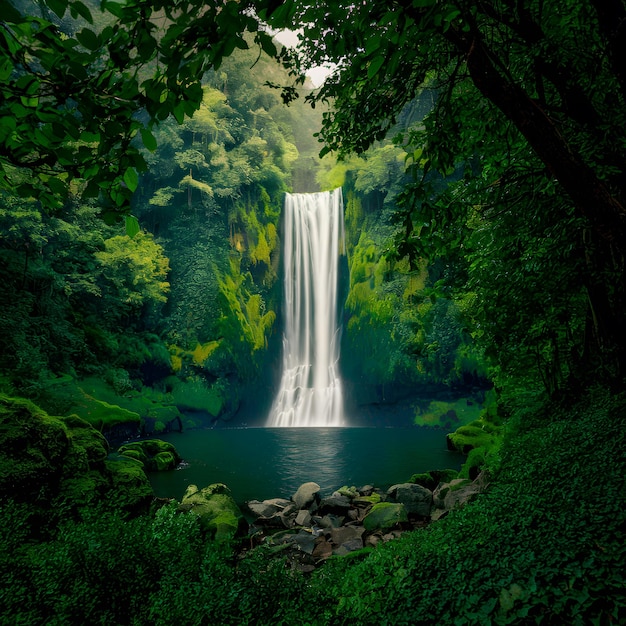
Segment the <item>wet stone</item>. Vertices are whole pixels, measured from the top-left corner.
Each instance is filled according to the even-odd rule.
[[[341,556],[360,549],[364,547],[361,538],[355,538],[341,544],[339,547],[333,550],[333,554]]]
[[[295,519],[295,525],[300,526],[310,526],[312,519],[310,512],[305,509],[301,509],[303,510],[298,511],[297,515]]]
[[[325,559],[329,557],[333,554],[333,548],[331,543],[327,541],[325,537],[318,537],[315,542],[315,546],[312,553],[312,557],[319,559]]]

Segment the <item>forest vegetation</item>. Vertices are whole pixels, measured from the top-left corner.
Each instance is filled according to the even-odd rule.
[[[0,552],[0,623],[232,624],[618,624],[626,620],[623,475],[626,356],[626,71],[626,4],[620,0],[483,1],[375,0],[360,5],[287,0],[149,0],[0,0],[0,506],[4,529]],[[181,459],[158,441],[150,459],[119,444],[129,439],[158,437],[159,433],[249,420],[269,408],[280,348],[280,215],[285,192],[327,190],[343,188],[346,238],[342,371],[351,407],[443,392],[485,399],[482,415],[449,435],[450,444],[469,454],[461,475],[489,482],[487,491],[443,519],[382,546],[331,559],[310,575],[295,571],[265,548],[245,551],[246,537],[222,541],[193,515],[154,499],[143,466],[172,467]],[[442,427],[451,405],[426,406],[414,423]],[[282,47],[271,35],[281,29],[298,30],[299,48]],[[314,89],[305,72],[322,65],[331,71],[323,85]]]

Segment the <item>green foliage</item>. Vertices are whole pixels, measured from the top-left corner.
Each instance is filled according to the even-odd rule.
[[[104,2],[96,14],[79,0],[45,0],[36,11],[5,3],[0,55],[0,69],[2,80],[2,105],[0,109],[0,182],[3,188],[17,188],[20,196],[35,196],[46,206],[57,210],[76,181],[84,183],[84,194],[93,197],[102,192],[111,200],[110,214],[128,211],[129,198],[139,185],[138,172],[146,170],[146,162],[134,138],[139,136],[147,150],[154,151],[159,146],[152,129],[170,115],[179,123],[199,109],[203,94],[200,80],[209,68],[216,68],[236,49],[247,50],[251,45],[276,55],[276,51],[267,32],[258,30],[257,20],[236,4],[207,3],[203,0],[167,4],[138,2]],[[209,116],[201,130],[214,132]],[[255,33],[246,40],[243,35],[246,30]]]
[[[224,306],[224,314],[220,320],[221,333],[228,345],[232,356],[235,356],[235,364],[242,378],[250,377],[254,372],[254,353],[267,347],[267,336],[272,328],[276,318],[274,311],[265,311],[265,303],[261,294],[250,292],[256,287],[250,273],[242,274],[240,268],[240,261],[233,255],[230,265],[231,273],[219,278],[220,293]]]
[[[32,544],[27,529],[28,510],[16,503],[2,502],[0,509],[5,530],[0,541],[0,588],[3,615],[17,621],[65,623],[72,621],[106,621],[123,624],[217,623],[236,624],[308,623],[313,624],[427,624],[431,623],[488,624],[620,623],[626,616],[623,575],[626,552],[620,537],[625,518],[621,495],[624,469],[622,416],[626,408],[626,399],[600,390],[580,403],[562,407],[520,401],[506,429],[506,437],[496,460],[489,463],[491,487],[473,501],[423,530],[414,531],[351,560],[331,559],[306,579],[260,548],[235,561],[228,547],[207,540],[195,515],[178,512],[176,505],[165,506],[152,515],[129,520],[94,508],[77,520],[67,520],[52,538]],[[431,479],[443,479],[441,473],[431,472]]]
[[[176,381],[171,393],[172,399],[176,406],[184,410],[201,411],[206,411],[210,414],[215,417],[219,416],[225,404],[226,400],[218,385],[214,385],[210,387],[204,383],[202,379],[198,377],[192,377],[185,380]]]
[[[373,615],[379,623],[497,623],[598,623],[623,620],[626,605],[620,590],[623,584],[622,565],[626,554],[613,534],[624,520],[619,493],[623,462],[611,441],[622,427],[612,418],[623,411],[623,398],[616,401],[600,395],[577,407],[528,407],[518,418],[515,435],[511,430],[501,452],[501,465],[487,494],[423,532],[411,533],[371,554],[363,563],[349,566],[339,561],[319,574],[319,581],[337,601],[326,619],[363,624],[370,623]],[[596,478],[607,488],[602,504],[589,486]],[[597,465],[598,454],[606,461]]]
[[[2,395],[0,399],[0,464],[2,471],[0,486],[0,498],[29,503],[33,518],[29,523],[50,531],[59,520],[99,501],[106,500],[107,506],[127,511],[141,509],[152,496],[152,490],[140,464],[127,465],[106,460],[110,449],[104,437],[87,422],[76,415],[65,417],[53,417],[27,400]]]
[[[284,109],[276,92],[262,82],[270,78],[281,81],[287,75],[279,66],[246,50],[239,50],[216,71],[206,74],[202,102],[195,116],[179,125],[167,120],[154,131],[159,145],[154,153],[145,155],[150,168],[142,178],[137,197],[137,213],[147,228],[158,232],[171,265],[171,292],[164,317],[174,370],[179,378],[195,377],[219,406],[210,409],[226,416],[237,403],[238,387],[258,376],[276,319],[279,252],[278,226],[284,192],[288,189],[292,167],[297,156],[300,131],[295,120],[304,118],[302,113]],[[232,401],[223,397],[226,388],[233,397]]]
[[[96,252],[95,255],[102,267],[102,275],[112,293],[113,300],[126,304],[130,307],[135,307],[150,303],[166,303],[166,295],[169,290],[169,283],[165,280],[169,270],[168,259],[164,256],[162,248],[156,243],[151,235],[139,232],[132,238],[127,235],[109,238],[104,241],[104,250]]]
[[[391,231],[386,225],[391,207],[381,214],[373,213],[367,215],[360,197],[352,189],[348,193],[346,222],[350,269],[350,285],[345,304],[347,315],[343,353],[351,356],[344,360],[344,371],[353,380],[365,380],[372,384],[400,383],[414,385],[433,383],[446,384],[484,382],[487,377],[485,364],[471,337],[465,331],[461,308],[456,302],[444,297],[435,298],[431,286],[438,267],[419,261],[413,268],[406,260],[396,260],[385,250],[390,244]]]
[[[458,426],[464,425],[478,418],[482,410],[482,406],[473,398],[467,398],[463,397],[451,402],[436,400],[430,402],[426,408],[416,407],[416,414],[414,419],[414,423],[419,426],[441,427],[449,429]]]
[[[85,393],[78,399],[76,404],[72,405],[70,411],[83,419],[99,430],[107,430],[123,424],[133,424],[139,427],[140,419],[140,415],[116,405],[109,404],[108,402],[97,399]]]
[[[321,63],[336,62],[336,71],[318,92],[308,97],[313,103],[333,101],[334,109],[325,114],[320,135],[326,144],[321,152],[362,153],[391,133],[401,132],[394,141],[405,148],[408,172],[414,177],[398,199],[396,251],[400,257],[441,259],[447,267],[442,284],[458,288],[462,299],[473,293],[476,301],[464,311],[466,327],[495,366],[493,373],[505,385],[512,375],[525,377],[527,386],[542,385],[551,395],[581,384],[590,368],[596,371],[595,377],[621,379],[625,370],[623,257],[626,249],[624,163],[616,146],[624,135],[624,78],[613,25],[626,18],[626,10],[620,2],[608,5],[592,0],[580,3],[556,2],[547,9],[530,0],[508,7],[470,3],[421,2],[409,7],[376,2],[349,9],[320,7],[315,2],[287,3],[277,10],[267,9],[268,21],[276,28],[303,24],[299,53],[287,57],[295,74]],[[363,189],[379,178],[373,175],[363,181]]]
[[[82,374],[99,369],[105,363],[137,370],[143,363],[151,362],[164,368],[162,344],[154,333],[146,333],[139,322],[139,313],[145,313],[147,325],[165,300],[167,263],[161,248],[149,234],[137,233],[132,239],[119,234],[121,228],[106,226],[97,216],[96,207],[68,203],[64,220],[44,213],[36,203],[5,194],[0,199],[0,224],[4,233],[0,240],[0,256],[3,260],[0,269],[0,320],[1,368],[10,372],[17,384],[31,393],[44,390],[50,371],[60,374],[74,371]]]

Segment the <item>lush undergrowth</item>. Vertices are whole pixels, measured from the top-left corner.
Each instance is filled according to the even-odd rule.
[[[195,518],[164,507],[154,515],[129,520],[96,511],[79,521],[67,521],[49,541],[33,542],[26,532],[27,508],[5,503],[2,507],[3,531],[0,538],[0,623],[5,624],[315,624],[617,624],[626,622],[626,550],[622,529],[626,528],[623,485],[626,463],[624,423],[626,398],[599,393],[572,407],[536,406],[517,411],[508,424],[504,445],[489,460],[492,483],[489,490],[468,506],[429,526],[371,551],[353,553],[350,558],[335,557],[308,577],[288,570],[283,561],[258,550],[238,559],[229,548],[205,540]]]

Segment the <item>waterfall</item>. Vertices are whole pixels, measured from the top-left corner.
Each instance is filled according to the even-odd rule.
[[[341,188],[330,192],[287,194],[284,209],[283,261],[284,269],[284,302],[283,371],[280,385],[266,425],[274,427],[344,426],[342,388],[338,370],[341,328],[339,320],[338,285],[339,255],[344,252],[343,201]]]

